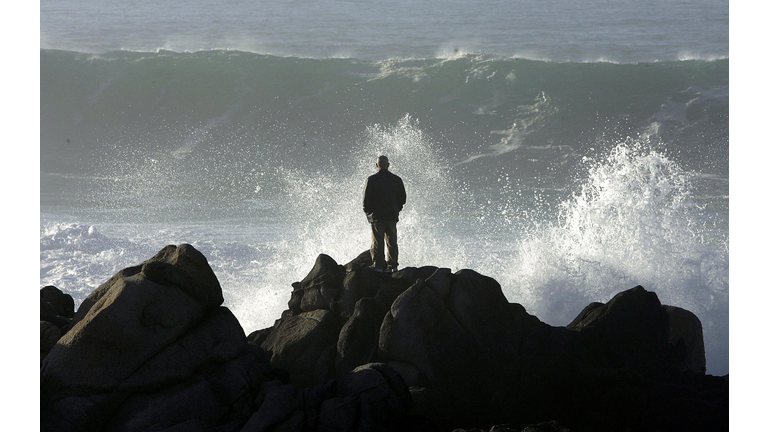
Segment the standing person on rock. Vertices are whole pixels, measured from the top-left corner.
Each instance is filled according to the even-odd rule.
[[[370,251],[373,262],[372,269],[380,272],[385,271],[390,272],[397,271],[398,260],[397,230],[396,225],[399,219],[399,213],[406,201],[406,192],[401,178],[388,170],[389,164],[387,156],[378,156],[376,164],[377,173],[368,177],[365,186],[364,192],[363,209],[371,226],[372,232],[372,243]],[[384,248],[386,242],[387,256],[385,262]]]

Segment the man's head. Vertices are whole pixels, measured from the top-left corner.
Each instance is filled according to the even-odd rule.
[[[387,170],[389,166],[389,162],[387,156],[382,155],[377,158],[376,167],[381,170]]]

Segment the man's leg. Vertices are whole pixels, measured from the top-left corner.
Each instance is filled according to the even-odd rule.
[[[387,263],[389,267],[394,268],[398,268],[398,263],[399,253],[397,241],[397,232],[396,221],[386,221],[386,228],[385,237],[387,249]]]
[[[386,224],[378,220],[377,222],[371,223],[372,235],[372,242],[370,252],[373,264],[376,268],[383,269],[386,267],[385,256],[384,252],[385,240]]]

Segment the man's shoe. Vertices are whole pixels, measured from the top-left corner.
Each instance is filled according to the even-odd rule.
[[[384,272],[384,269],[376,267],[372,265],[367,268],[376,272],[380,273]]]
[[[396,272],[398,271],[397,267],[395,267],[389,266],[385,271],[385,272],[390,273]]]

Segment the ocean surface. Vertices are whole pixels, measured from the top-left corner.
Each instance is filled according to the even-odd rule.
[[[321,252],[344,264],[369,248],[370,234],[362,208],[362,187],[379,154],[389,155],[392,171],[403,178],[409,195],[399,224],[402,267],[434,265],[453,269],[471,268],[499,280],[506,296],[551,325],[566,325],[591,301],[605,301],[637,284],[656,292],[662,303],[689,309],[702,319],[709,374],[729,373],[729,72],[728,1],[418,1],[106,1],[42,0],[40,8],[40,285],[54,285],[74,296],[77,304],[118,270],[145,261],[167,244],[191,243],[207,257],[222,286],[225,300],[247,332],[271,326],[287,306],[292,283],[305,277]]]

